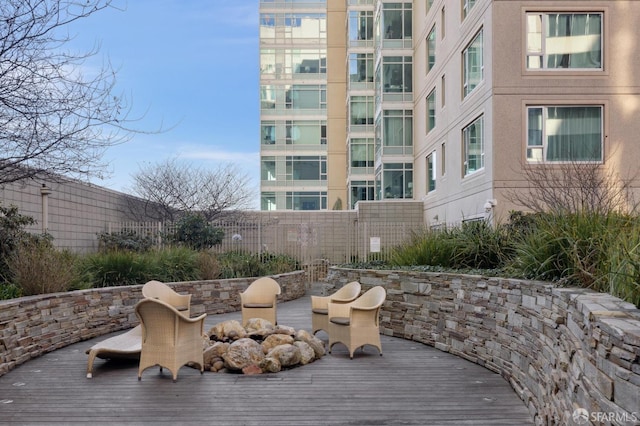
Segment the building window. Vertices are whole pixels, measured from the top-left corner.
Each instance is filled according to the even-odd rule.
[[[481,115],[479,118],[463,129],[464,172],[464,176],[474,173],[484,167],[484,146],[483,123],[483,118]]]
[[[304,180],[309,181],[326,181],[327,177],[326,166],[326,156],[286,156],[286,179],[289,181],[300,181]]]
[[[426,41],[426,45],[427,53],[426,51],[427,63],[427,73],[435,66],[436,56],[436,30],[434,25],[431,29],[427,37]]]
[[[384,28],[383,38],[386,40],[401,39],[412,40],[412,2],[399,2],[397,3],[383,3],[382,20],[382,28]]]
[[[383,85],[385,93],[402,92],[407,93],[412,92],[412,56],[385,56],[383,59]]]
[[[441,160],[440,159],[441,169],[441,175],[444,176],[446,171],[446,166],[445,168],[446,162],[446,144],[443,142],[441,145],[441,156],[440,154]]]
[[[434,0],[426,0],[426,12],[428,13],[433,4]]]
[[[446,95],[445,97],[446,89],[446,79],[444,73],[441,77],[441,105],[444,109],[446,102]]]
[[[373,172],[374,162],[374,141],[370,138],[352,138],[349,143],[350,149],[350,165],[352,174],[361,174]]]
[[[349,14],[349,36],[351,41],[373,41],[374,27],[373,11],[351,11]]]
[[[353,209],[358,201],[374,200],[375,188],[375,181],[352,181],[350,184],[351,188],[350,195],[351,195],[350,204],[351,208]]]
[[[603,106],[529,106],[527,110],[527,161],[532,162],[601,162],[603,149]]]
[[[426,159],[427,165],[427,192],[435,191],[436,187],[436,155],[435,151],[428,155]]]
[[[527,13],[527,69],[602,69],[602,13]]]
[[[372,125],[374,122],[374,101],[372,96],[352,96],[350,99],[350,125]]]
[[[462,16],[463,20],[464,20],[474,6],[476,2],[476,0],[462,0]]]
[[[373,82],[374,78],[374,60],[373,53],[351,53],[349,56],[349,64],[350,82],[354,83],[363,82]]]
[[[276,181],[276,162],[275,157],[270,157],[263,157],[261,161],[261,181]]]
[[[263,192],[261,195],[261,210],[270,210],[272,211],[277,210],[276,205],[276,196],[274,192]]]
[[[261,121],[261,136],[262,144],[268,145],[272,145],[276,143],[276,127],[274,121]]]
[[[300,85],[291,85],[285,87],[285,105],[287,109],[326,109],[326,85]]]
[[[463,97],[465,97],[474,90],[483,78],[483,33],[481,29],[476,35],[469,45],[463,50]]]
[[[435,97],[436,99],[435,89],[433,89],[427,97],[426,102],[427,109],[426,132],[429,133],[436,125],[436,116]]]
[[[286,208],[289,210],[327,210],[327,192],[286,192]]]
[[[444,39],[445,37],[445,29],[446,15],[446,11],[444,5],[441,10],[441,39]]]
[[[391,199],[412,198],[413,194],[412,190],[413,186],[413,163],[384,163],[382,169],[382,187],[384,188],[383,199]]]
[[[326,145],[326,126],[325,121],[319,120],[287,120],[285,124],[286,133],[285,140],[286,145]]]
[[[412,130],[413,114],[412,110],[383,110],[383,138],[382,142],[384,154],[389,155],[398,154],[396,155],[409,154],[413,153],[412,146]]]

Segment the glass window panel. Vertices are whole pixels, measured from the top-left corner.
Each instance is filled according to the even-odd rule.
[[[263,192],[261,196],[261,210],[276,210],[276,197],[274,192]]]
[[[408,110],[385,110],[383,114],[383,145],[388,147],[397,146],[412,146],[412,111]]]
[[[463,129],[463,138],[465,159],[464,164],[464,176],[476,172],[484,167],[484,150],[483,127],[483,117],[480,117]]]
[[[435,24],[430,31],[427,37],[427,73],[434,67],[436,59],[436,35]]]
[[[374,165],[374,144],[372,139],[360,138],[352,138],[350,141],[350,163],[352,168],[372,168]]]
[[[272,145],[276,143],[276,128],[274,122],[262,122],[261,127],[262,140],[262,144]]]
[[[370,200],[374,200],[375,194],[375,181],[353,181],[350,183],[351,191],[351,196],[350,205],[353,209],[358,201]]]
[[[430,192],[436,190],[436,157],[435,152],[433,152],[427,156],[427,191]]]
[[[527,17],[527,68],[532,69],[602,69],[602,13],[529,13]]]
[[[427,134],[436,126],[436,108],[435,103],[436,105],[435,98],[436,98],[435,89],[427,96],[426,102],[427,104]]]
[[[369,125],[373,124],[374,118],[374,105],[372,97],[364,96],[352,96],[350,99],[350,110],[351,124],[356,125]]]
[[[476,2],[476,0],[462,0],[463,5],[462,9],[463,13],[463,19],[466,18],[466,17],[475,4]]]
[[[464,79],[463,84],[463,93],[465,97],[482,81],[483,77],[483,33],[481,30],[464,51],[463,54]]]
[[[266,181],[276,181],[276,162],[274,157],[264,157],[261,162],[261,180]]]
[[[383,57],[382,73],[384,93],[392,93],[403,92],[407,93],[412,91],[412,58],[409,56],[404,57],[400,56],[391,56],[387,57]]]
[[[349,57],[349,62],[350,82],[373,82],[374,74],[374,61],[372,53],[351,53]]]
[[[412,198],[413,178],[412,163],[383,163],[382,178],[383,196],[385,199],[406,198]]]

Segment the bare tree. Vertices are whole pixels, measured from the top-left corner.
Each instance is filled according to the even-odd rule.
[[[129,106],[125,97],[114,95],[115,71],[108,63],[90,77],[83,74],[83,62],[99,53],[97,48],[85,53],[74,53],[65,48],[71,37],[66,30],[69,24],[110,7],[113,0],[2,0],[0,4],[0,185],[42,175],[63,175],[81,178],[101,175],[106,165],[100,163],[102,155],[108,146],[126,141],[132,132],[127,129]]]
[[[579,162],[574,161],[560,164],[527,164],[521,168],[529,187],[510,190],[505,195],[508,200],[529,210],[535,212],[553,211],[566,213],[587,212],[603,214],[613,212],[634,212],[637,206],[633,196],[633,182],[637,176],[622,177],[613,170],[607,169],[599,163]]]
[[[219,219],[246,210],[256,195],[250,187],[250,180],[248,175],[242,173],[233,165],[229,164],[210,169],[195,166],[187,162],[180,162],[176,158],[143,167],[134,176],[134,183],[133,194],[147,201],[143,211],[134,212],[135,216],[164,220],[175,221],[186,213],[197,213],[203,216],[208,221]]]

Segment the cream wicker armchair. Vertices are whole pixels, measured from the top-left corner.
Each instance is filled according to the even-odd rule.
[[[142,295],[146,298],[161,300],[171,305],[182,314],[188,318],[190,315],[190,310],[191,294],[179,294],[167,285],[159,281],[153,280],[145,284],[142,289]]]
[[[312,322],[312,335],[321,330],[322,330],[328,333],[329,326],[328,315],[328,306],[329,302],[336,303],[348,303],[353,301],[360,295],[361,287],[360,283],[356,281],[348,283],[329,296],[311,296]]]
[[[156,365],[160,365],[160,372],[164,366],[172,373],[173,381],[177,380],[178,370],[183,366],[191,362],[199,365],[201,374],[204,370],[203,347],[203,333],[205,314],[195,318],[187,318],[170,305],[162,300],[147,298],[137,303],[135,310],[136,314],[140,320],[142,329],[142,341],[138,377],[141,381],[142,372],[148,368]]]
[[[329,341],[328,350],[330,354],[332,346],[337,343],[341,343],[347,346],[351,360],[356,349],[367,344],[377,347],[382,357],[379,326],[379,314],[386,297],[386,290],[380,286],[376,286],[367,291],[353,302],[342,304],[330,302],[328,306],[329,328]]]
[[[267,320],[276,325],[277,323],[277,296],[281,294],[281,290],[279,284],[274,279],[267,277],[262,277],[252,282],[245,291],[240,293],[242,314],[242,321],[243,327],[250,318],[262,318]]]

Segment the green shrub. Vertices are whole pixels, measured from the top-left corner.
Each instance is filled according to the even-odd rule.
[[[82,260],[81,273],[91,278],[92,287],[102,287],[132,285],[145,283],[153,274],[153,266],[149,263],[148,258],[144,259],[138,254],[130,251],[112,251],[104,253],[99,253],[88,255]]]
[[[20,297],[22,296],[21,289],[17,285],[9,283],[0,283],[0,300],[7,300]]]
[[[198,269],[200,273],[200,279],[205,280],[209,280],[218,279],[221,275],[221,268],[220,263],[217,256],[213,253],[207,251],[203,251],[199,253],[197,261]]]
[[[512,251],[508,235],[503,227],[493,227],[483,221],[464,223],[459,227],[432,230],[427,228],[420,232],[413,233],[408,242],[395,247],[392,251],[390,259],[391,264],[400,266],[417,265],[444,266],[456,269],[465,268],[489,269],[502,267]]]
[[[225,278],[252,277],[277,274],[292,271],[299,268],[298,262],[290,256],[284,255],[275,255],[266,253],[258,254],[248,253],[237,251],[223,253],[217,256],[220,266],[220,277]]]
[[[467,268],[488,269],[499,268],[503,266],[505,261],[511,256],[512,251],[512,244],[505,228],[499,225],[494,227],[485,221],[464,222],[461,227],[456,229],[450,233],[451,239],[450,243],[453,248],[454,254],[454,267],[459,268]]]
[[[9,259],[20,243],[31,239],[31,235],[23,229],[27,226],[34,224],[35,220],[31,217],[20,214],[17,207],[13,205],[8,207],[4,207],[0,204],[0,282],[10,282],[12,278],[10,275],[8,264]]]
[[[171,247],[164,249],[151,251],[140,255],[141,263],[149,266],[148,275],[144,282],[153,279],[165,282],[190,281],[200,279],[201,275],[198,266],[199,252],[185,247]]]
[[[150,250],[153,246],[153,237],[140,235],[131,230],[124,230],[115,233],[101,232],[97,234],[100,251],[127,250],[125,251],[144,252]]]
[[[8,265],[12,278],[12,283],[21,290],[19,294],[23,296],[68,291],[75,279],[75,270],[76,256],[69,252],[56,250],[48,239],[41,238],[22,242],[16,247],[9,260]]]
[[[203,217],[194,214],[190,214],[179,220],[175,231],[170,237],[174,242],[186,246],[195,250],[204,250],[221,243],[224,237],[224,230],[211,226]]]
[[[454,250],[455,248],[452,243],[451,232],[446,229],[442,229],[434,230],[426,228],[419,232],[413,232],[408,241],[393,248],[391,252],[389,263],[397,266],[420,265],[445,266],[453,266]]]

